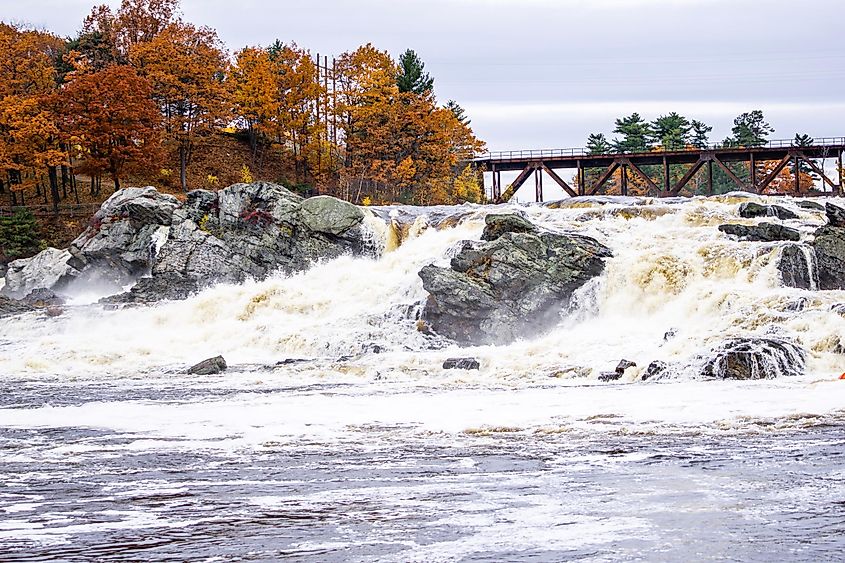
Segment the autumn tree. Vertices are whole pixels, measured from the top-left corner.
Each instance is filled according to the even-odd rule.
[[[122,0],[121,5],[115,16],[116,35],[115,40],[118,49],[127,59],[133,46],[143,43],[148,43],[154,40],[156,36],[176,21],[179,8],[179,0]]]
[[[267,50],[261,48],[247,47],[238,52],[229,79],[232,91],[232,100],[235,114],[247,131],[254,158],[257,151],[260,138],[272,136],[278,130],[276,126],[281,109],[282,99],[278,84],[282,77],[280,70]]]
[[[120,188],[120,179],[128,168],[139,168],[150,165],[159,157],[160,141],[160,115],[152,97],[152,88],[147,80],[139,76],[133,68],[125,66],[113,66],[95,73],[78,78],[65,87],[55,99],[63,136],[79,152],[78,156],[88,164],[88,168],[96,173],[107,172],[112,179],[115,192]]]
[[[231,115],[225,78],[228,68],[226,54],[215,32],[210,29],[183,23],[173,23],[156,35],[151,41],[136,43],[130,50],[130,60],[141,76],[147,78],[152,86],[154,99],[162,114],[164,129],[167,138],[177,151],[180,165],[180,183],[183,190],[187,190],[187,166],[199,140],[226,123]]]

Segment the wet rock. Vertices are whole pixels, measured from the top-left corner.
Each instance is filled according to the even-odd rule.
[[[0,318],[3,318],[33,311],[37,308],[22,301],[0,295]]]
[[[827,202],[826,201],[824,208],[828,223],[832,227],[842,228],[845,227],[845,209]]]
[[[46,307],[45,312],[48,317],[56,317],[60,316],[64,313],[64,309],[60,306],[56,305],[53,305]]]
[[[839,315],[845,317],[845,303],[839,303],[831,306],[830,309],[831,312],[834,312]]]
[[[385,351],[383,347],[374,343],[370,343],[363,346],[363,353],[381,354]]]
[[[610,250],[593,239],[584,236],[548,233],[506,232],[494,240],[486,242],[465,241],[448,269],[431,265],[424,267],[419,274],[429,295],[422,313],[423,319],[434,332],[462,344],[507,344],[518,338],[530,337],[543,333],[557,324],[574,291],[604,271],[604,258],[611,256]]]
[[[606,382],[615,381],[620,380],[623,374],[615,371],[613,372],[601,372],[598,377],[599,381]]]
[[[778,224],[768,223],[764,222],[757,225],[752,225],[726,224],[719,226],[720,231],[730,235],[736,236],[743,240],[768,242],[779,241],[800,241],[800,233],[798,230]]]
[[[787,208],[777,205],[763,205],[753,202],[747,202],[740,205],[738,211],[740,216],[744,218],[770,217],[774,216],[782,220],[793,219],[797,219],[798,215]]]
[[[620,376],[624,374],[625,370],[631,367],[636,367],[637,364],[635,362],[624,359],[617,364],[615,370]]]
[[[227,364],[225,360],[222,356],[218,356],[206,359],[200,362],[188,369],[187,373],[195,375],[212,375],[221,373],[227,369]]]
[[[668,369],[669,365],[668,363],[663,361],[655,360],[650,363],[640,378],[644,381],[658,377],[662,375]]]
[[[788,302],[784,308],[785,311],[792,312],[799,312],[805,310],[809,304],[811,300],[806,297],[802,297]]]
[[[705,362],[701,374],[706,377],[722,379],[753,380],[802,375],[805,369],[806,353],[801,347],[787,340],[774,338],[734,338],[727,341],[712,351],[713,356]]]
[[[312,359],[302,358],[287,358],[276,363],[275,366],[281,366],[294,365],[313,361]]]
[[[815,258],[812,248],[806,245],[790,244],[782,247],[778,260],[777,267],[781,276],[781,280],[784,286],[805,289],[812,289],[818,285],[818,281],[815,276],[817,269],[814,264]]]
[[[663,340],[665,342],[667,342],[677,336],[678,330],[675,328],[671,328],[671,329],[664,333]]]
[[[22,299],[24,302],[37,308],[46,308],[46,307],[63,305],[65,301],[63,298],[52,291],[48,289],[35,289]]]
[[[512,213],[510,214],[490,214],[485,217],[485,227],[481,239],[485,241],[491,241],[497,239],[505,233],[536,233],[538,228],[521,215]]]
[[[798,207],[806,210],[819,211],[825,211],[825,206],[817,202],[813,201],[804,200],[802,201],[797,201],[796,204]]]
[[[68,263],[72,255],[66,250],[60,250],[53,248],[47,248],[35,256],[27,259],[21,259],[9,262],[5,276],[6,282],[0,293],[7,296],[19,299],[37,289],[59,290],[65,287],[76,276],[77,271]]]
[[[195,280],[179,275],[164,274],[139,280],[128,292],[100,299],[99,303],[107,305],[128,304],[150,304],[165,300],[183,300],[199,291],[199,285]]]
[[[469,370],[480,370],[480,363],[476,358],[467,357],[465,358],[450,358],[444,361],[442,368],[448,370],[454,369]]]
[[[818,275],[819,289],[826,290],[845,289],[845,229],[829,225],[819,228],[816,232],[812,246],[815,253]]]

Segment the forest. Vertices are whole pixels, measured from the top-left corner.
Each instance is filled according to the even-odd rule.
[[[479,201],[483,194],[477,173],[460,162],[485,146],[473,133],[462,108],[453,101],[440,105],[434,95],[434,81],[415,52],[409,49],[397,60],[369,43],[330,60],[295,44],[278,40],[268,46],[248,46],[230,54],[214,30],[181,20],[178,0],[124,0],[115,12],[107,6],[95,6],[84,19],[76,37],[63,38],[18,24],[0,23],[0,171],[0,191],[12,207],[36,203],[52,205],[102,199],[128,181],[148,183],[178,192],[259,179],[275,181],[305,193],[326,193],[364,204],[395,202],[425,204]]]

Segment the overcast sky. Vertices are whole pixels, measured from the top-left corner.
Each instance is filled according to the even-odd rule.
[[[416,49],[434,78],[438,100],[455,99],[466,108],[477,134],[494,150],[517,148],[557,148],[582,146],[589,132],[612,132],[614,118],[637,110],[649,119],[674,110],[714,125],[713,140],[721,140],[729,133],[734,115],[761,108],[777,131],[773,137],[789,138],[799,131],[815,136],[845,135],[845,42],[842,38],[845,12],[844,0],[324,0],[264,2],[256,0],[182,0],[183,17],[189,21],[213,27],[232,51],[246,45],[266,45],[277,39],[294,42],[321,54],[335,55],[368,42],[397,55],[407,48]],[[74,35],[94,0],[0,0],[0,18],[31,23],[63,35]]]

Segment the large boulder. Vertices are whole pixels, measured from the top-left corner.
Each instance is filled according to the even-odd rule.
[[[735,338],[727,340],[711,351],[712,357],[706,360],[701,371],[702,375],[709,378],[745,380],[772,379],[783,376],[795,376],[804,374],[806,359],[806,351],[799,346],[789,341],[776,338]]]
[[[747,202],[740,205],[738,211],[740,216],[744,218],[776,217],[782,220],[793,219],[797,219],[798,215],[787,208],[777,205],[764,205],[753,202]]]
[[[302,202],[301,207],[302,224],[313,232],[338,236],[358,225],[364,220],[364,212],[353,204],[328,196],[316,196]]]
[[[36,290],[43,289],[60,291],[79,273],[68,263],[72,255],[66,250],[60,250],[53,248],[48,248],[31,258],[16,260],[9,263],[5,278],[6,282],[0,293],[15,298],[19,299]]]
[[[819,282],[817,275],[818,268],[815,264],[815,256],[811,246],[795,244],[789,244],[782,247],[778,258],[777,265],[784,286],[810,290],[818,287]]]
[[[593,239],[583,236],[545,232],[525,232],[522,221],[513,220],[516,232],[501,228],[498,238],[485,242],[465,241],[448,269],[431,265],[424,267],[419,274],[429,295],[422,313],[423,320],[437,333],[462,344],[505,344],[522,337],[530,337],[546,331],[558,322],[574,291],[591,279],[601,274],[604,268],[604,258],[611,256],[610,250]],[[487,224],[503,224],[498,216],[493,216]]]
[[[845,227],[845,209],[832,204],[830,202],[826,202],[824,208],[825,213],[828,220],[828,224],[832,227],[842,228]]]
[[[845,289],[845,228],[826,225],[816,231],[813,244],[818,270],[819,289],[828,290]]]
[[[36,307],[23,301],[0,295],[0,318],[26,313],[36,310]]]
[[[751,241],[771,242],[776,241],[794,241],[796,242],[800,240],[800,232],[796,229],[778,224],[763,222],[757,225],[726,224],[719,226],[719,230],[729,235],[736,236],[741,239]]]

